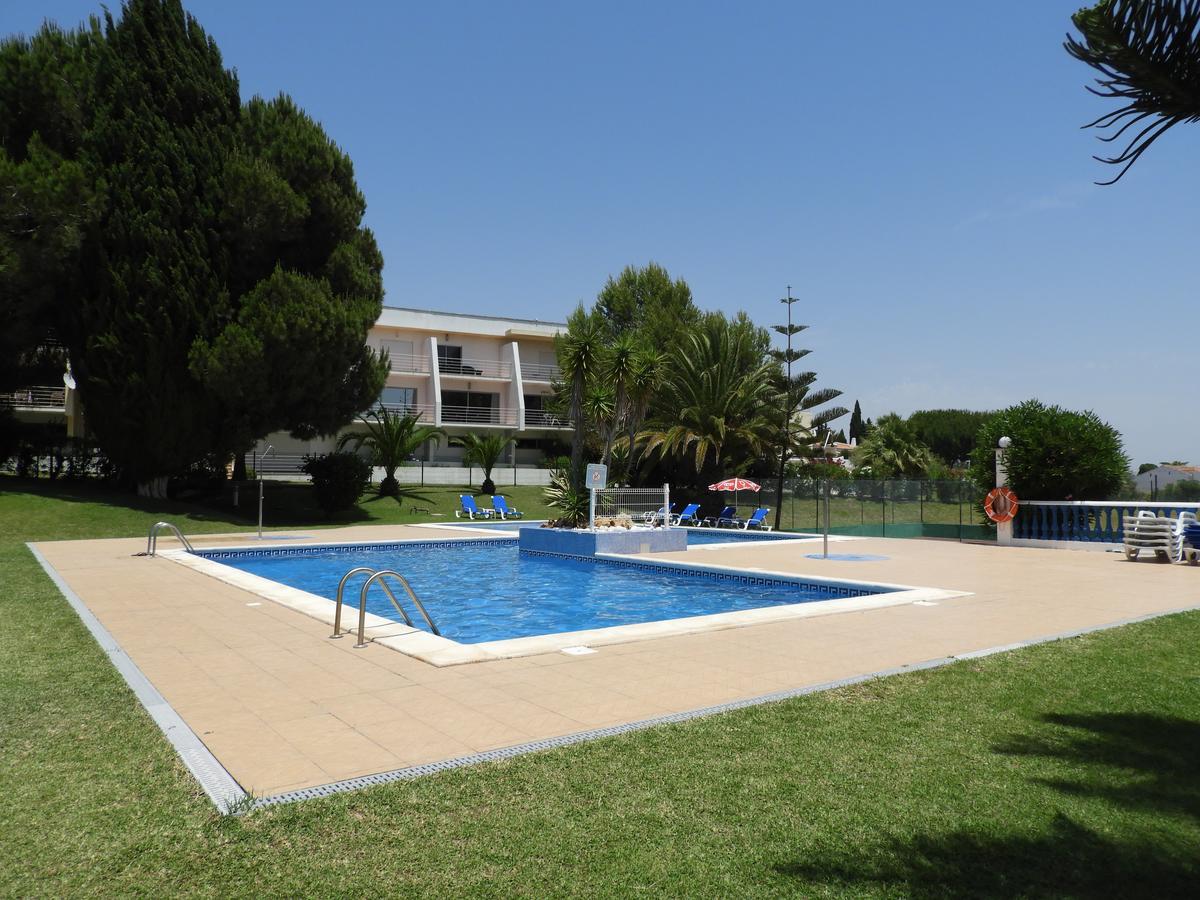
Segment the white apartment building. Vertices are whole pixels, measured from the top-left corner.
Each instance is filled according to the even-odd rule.
[[[394,412],[420,413],[420,422],[440,427],[451,437],[471,432],[501,431],[515,440],[504,463],[508,465],[534,466],[569,438],[569,422],[546,409],[553,382],[559,375],[553,338],[567,327],[561,323],[386,306],[366,339],[371,348],[389,353],[390,373],[379,401]],[[255,456],[260,458],[270,444],[279,461],[264,459],[264,471],[283,470],[304,454],[327,452],[336,442],[333,436],[303,442],[282,433],[271,435],[257,446]],[[443,440],[438,446],[424,446],[418,458],[431,463],[454,464],[461,460],[462,450]]]

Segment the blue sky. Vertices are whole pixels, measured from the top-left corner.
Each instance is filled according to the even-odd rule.
[[[746,311],[762,325],[780,321],[786,284],[803,300],[793,308],[822,383],[862,401],[865,416],[935,407],[994,408],[1029,398],[1095,411],[1122,431],[1134,462],[1180,458],[1200,464],[1200,423],[1191,386],[1200,326],[1193,268],[1200,128],[1182,126],[1167,134],[1116,187],[1096,187],[1112,171],[1089,158],[1104,147],[1078,126],[1111,107],[1084,92],[1090,73],[1060,48],[1077,0],[1019,0],[1003,5],[945,0],[865,4],[791,3],[408,4],[298,0],[186,1],[239,75],[244,96],[289,92],[351,155],[385,259],[388,304],[560,320],[626,264],[656,260],[689,283],[702,308]],[[72,26],[100,7],[89,0],[16,0],[0,10],[0,32],[33,32],[45,17]]]

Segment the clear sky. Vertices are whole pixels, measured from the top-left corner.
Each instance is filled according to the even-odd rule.
[[[406,4],[369,0],[184,0],[240,76],[243,95],[290,93],[351,156],[384,257],[388,304],[560,320],[626,264],[655,260],[688,282],[702,308],[746,311],[764,326],[781,320],[786,284],[803,300],[793,308],[822,384],[839,388],[869,416],[932,407],[994,408],[1033,397],[1072,408],[1091,408],[1123,432],[1133,462],[1181,459],[1200,464],[1195,198],[1200,187],[1200,126],[1179,126],[1160,141],[1116,187],[1096,187],[1114,172],[1089,158],[1105,147],[1078,126],[1112,107],[1084,92],[1091,74],[1060,48],[1079,0],[1015,0],[1006,4],[936,0],[913,3],[502,3]],[[0,33],[33,32],[45,17],[70,27],[100,8],[94,0],[6,0],[0,9]]]

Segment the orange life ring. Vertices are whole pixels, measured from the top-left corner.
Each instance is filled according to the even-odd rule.
[[[997,487],[988,493],[984,502],[984,510],[989,519],[998,523],[1009,522],[1015,515],[1019,505],[1018,497],[1013,491],[1006,487]]]

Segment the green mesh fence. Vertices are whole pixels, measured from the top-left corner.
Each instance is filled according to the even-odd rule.
[[[992,540],[995,533],[982,512],[983,495],[974,484],[964,481],[856,480],[835,479],[828,481],[830,533],[883,537],[933,537],[966,540]],[[779,526],[784,530],[821,533],[824,525],[823,497],[826,482],[814,479],[785,479]],[[764,505],[775,506],[774,485],[764,485],[761,500]],[[775,511],[772,507],[770,521],[774,521]]]

